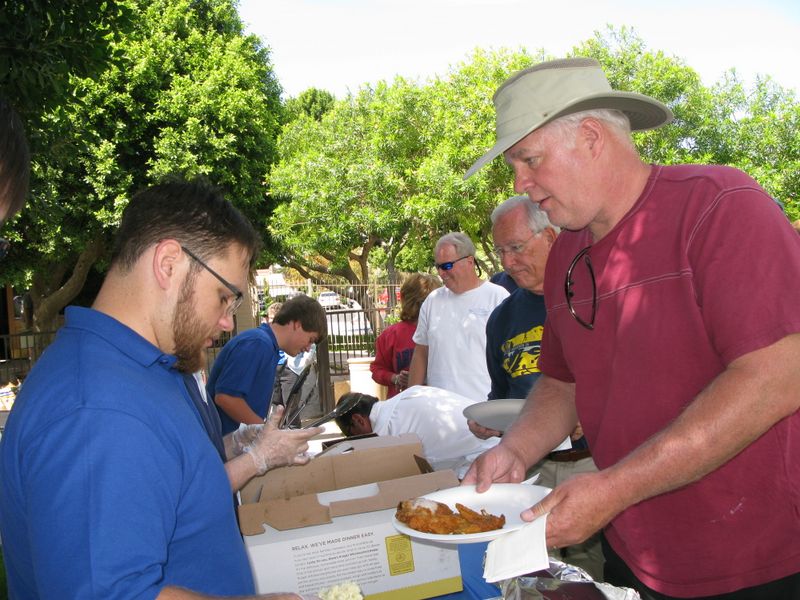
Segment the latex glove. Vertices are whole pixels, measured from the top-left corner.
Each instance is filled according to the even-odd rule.
[[[233,454],[234,457],[242,454],[245,448],[254,442],[265,425],[261,424],[240,424],[239,429],[235,430],[231,435],[231,442]]]
[[[283,407],[279,407],[271,416],[269,422],[263,426],[261,431],[254,441],[243,449],[253,460],[259,475],[264,474],[267,470],[288,465],[302,465],[310,462],[310,457],[306,453],[309,447],[308,440],[324,431],[322,427],[303,429],[278,429],[278,424],[283,414]]]

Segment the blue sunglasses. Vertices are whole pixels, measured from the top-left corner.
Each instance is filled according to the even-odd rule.
[[[469,254],[468,256],[464,256],[452,261],[441,263],[434,263],[434,266],[439,270],[447,271],[451,270],[456,262],[463,260],[470,257]]]

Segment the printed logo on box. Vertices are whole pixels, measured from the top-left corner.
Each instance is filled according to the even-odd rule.
[[[392,576],[405,574],[415,572],[411,539],[406,535],[399,534],[386,537],[385,541],[390,574]]]

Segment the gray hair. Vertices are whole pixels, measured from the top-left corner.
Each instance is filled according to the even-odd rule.
[[[585,118],[594,118],[608,125],[618,138],[626,140],[632,145],[630,120],[626,114],[620,110],[610,109],[593,109],[570,114],[556,119],[547,125],[551,127],[561,135],[576,128]]]
[[[440,237],[435,246],[434,252],[438,250],[444,245],[453,245],[457,254],[460,256],[475,256],[476,251],[475,246],[469,236],[461,232],[451,232]]]
[[[526,195],[513,196],[504,201],[493,210],[490,217],[493,227],[497,220],[506,214],[521,206],[524,207],[527,219],[528,226],[533,233],[537,234],[549,227],[553,229],[556,233],[560,233],[560,228],[551,223],[547,214],[538,204],[534,202]]]

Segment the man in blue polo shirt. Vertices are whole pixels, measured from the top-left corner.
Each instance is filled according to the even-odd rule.
[[[273,390],[280,350],[292,356],[306,352],[327,334],[327,323],[324,310],[316,300],[301,294],[284,302],[271,323],[263,323],[259,326],[239,334],[226,344],[214,362],[207,385],[208,398],[214,398],[222,423],[222,434],[226,435],[236,430],[240,424],[254,424],[263,423],[267,414]]]
[[[16,400],[0,444],[0,525],[10,596],[17,599],[50,598],[185,598],[212,597],[254,594],[253,578],[235,518],[229,478],[182,376],[202,368],[204,351],[223,330],[229,330],[259,246],[258,236],[246,219],[215,190],[203,184],[175,182],[154,186],[133,197],[123,214],[108,274],[92,308],[69,307],[58,335],[28,376]],[[271,467],[308,461],[300,456],[307,448],[305,432],[279,431],[268,425],[235,461],[252,476]],[[298,598],[292,593],[277,597]]]

